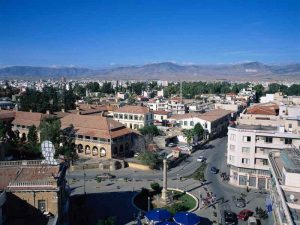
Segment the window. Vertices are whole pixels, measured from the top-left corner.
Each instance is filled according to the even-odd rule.
[[[93,137],[93,140],[97,141],[99,139],[97,137]]]
[[[242,158],[242,164],[244,164],[249,165],[250,163],[250,159],[248,158]]]
[[[90,136],[85,136],[85,139],[90,139]]]
[[[243,141],[246,142],[251,142],[251,136],[243,136]]]
[[[250,147],[242,147],[242,153],[245,154],[249,154],[250,152]]]
[[[273,142],[273,138],[271,137],[266,137],[265,142],[268,143],[272,143]]]
[[[292,143],[292,139],[290,138],[285,138],[285,144],[291,145]]]
[[[133,118],[133,116],[131,115],[129,115],[129,120],[132,120]]]
[[[134,120],[138,120],[138,116],[136,114],[134,117]]]
[[[229,155],[229,161],[234,162],[234,159],[235,157],[231,155]]]
[[[183,125],[183,121],[180,121],[180,125]]]
[[[114,114],[114,118],[118,118],[118,114]]]
[[[119,114],[119,118],[122,119],[123,119],[123,114]]]
[[[249,177],[249,186],[254,187],[256,187],[256,177]]]
[[[38,200],[38,209],[43,212],[46,211],[46,201],[44,200]]]
[[[124,119],[128,119],[128,114],[124,114]]]
[[[230,146],[230,151],[235,151],[235,145],[230,144],[230,145],[229,148]]]
[[[194,121],[190,121],[190,126],[194,126]]]
[[[134,124],[134,129],[138,129],[138,125],[136,124]]]
[[[184,121],[184,126],[187,126],[187,121]]]
[[[230,139],[231,141],[235,141],[236,135],[234,134],[230,134]]]
[[[289,123],[288,128],[292,128],[292,124],[290,124]]]
[[[247,176],[245,176],[239,175],[239,185],[247,185]]]
[[[83,135],[78,135],[78,138],[83,138]]]

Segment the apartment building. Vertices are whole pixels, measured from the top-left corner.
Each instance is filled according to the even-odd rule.
[[[228,137],[227,164],[229,165],[230,175],[231,176],[230,183],[234,185],[262,189],[268,188],[268,181],[270,177],[268,158],[268,154],[271,152],[279,152],[283,149],[300,146],[300,117],[292,113],[287,113],[291,110],[281,110],[286,113],[280,113],[280,107],[273,103],[255,105],[245,110],[240,116],[235,125],[228,127]],[[298,112],[300,115],[300,110]]]
[[[181,114],[179,115],[184,114],[187,112],[187,108],[185,104],[182,103],[181,99],[177,98],[173,98],[168,102],[168,106],[167,110],[172,112],[172,115]]]
[[[113,113],[113,119],[123,124],[128,128],[137,130],[147,125],[152,125],[153,123],[154,117],[153,113],[149,108],[141,106],[135,106],[127,105],[116,109]]]
[[[270,180],[270,197],[275,223],[281,225],[295,225],[300,224],[300,161],[300,149],[295,148],[293,149],[285,149],[280,152],[270,153],[268,157],[272,177]]]
[[[201,124],[203,128],[210,137],[217,135],[222,132],[225,131],[229,123],[231,116],[231,111],[221,109],[217,109],[202,114],[200,113],[189,113],[181,115],[176,115],[172,116],[169,120],[172,125],[176,127],[179,127],[185,129],[190,129],[194,128],[195,124],[199,123]]]
[[[78,155],[81,157],[87,157],[107,159],[115,158],[120,157],[125,157],[129,152],[132,145],[132,140],[133,130],[127,128],[122,124],[116,121],[111,118],[99,116],[88,116],[82,115],[72,114],[61,118],[61,128],[68,130],[72,126],[74,127],[75,135],[75,143]]]

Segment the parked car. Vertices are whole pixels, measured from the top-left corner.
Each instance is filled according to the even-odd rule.
[[[171,142],[171,143],[168,144],[168,147],[175,147],[176,145],[176,144]]]
[[[140,153],[139,154],[138,152],[134,154],[134,157],[138,157]]]
[[[217,174],[219,170],[215,167],[211,167],[210,172],[214,174]]]
[[[224,216],[225,224],[228,225],[236,225],[238,224],[237,215],[233,212],[225,210],[224,212]]]
[[[251,216],[251,217],[248,218],[248,225],[257,225],[257,219],[256,218]]]
[[[237,216],[238,218],[238,219],[246,221],[247,219],[248,221],[248,218],[254,214],[254,212],[248,209],[243,209],[243,210],[239,212]]]
[[[198,162],[204,162],[208,159],[203,156],[199,156],[197,159]]]
[[[164,158],[169,154],[165,152],[162,152],[162,154],[161,152],[159,156],[163,158]]]
[[[234,204],[235,202],[236,207],[243,208],[246,206],[246,202],[244,198],[236,198],[238,199],[234,199]]]

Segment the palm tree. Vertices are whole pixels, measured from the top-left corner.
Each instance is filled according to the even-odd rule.
[[[194,132],[193,129],[187,129],[183,131],[184,137],[185,137],[188,144],[190,145],[191,142],[194,136]]]

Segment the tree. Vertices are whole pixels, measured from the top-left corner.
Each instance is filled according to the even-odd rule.
[[[158,154],[152,152],[146,151],[140,154],[138,158],[143,164],[147,165],[152,169],[159,168],[162,162],[163,161],[159,158]]]
[[[97,224],[98,225],[115,225],[116,223],[116,217],[114,216],[110,216],[108,217],[104,220],[99,220]]]
[[[45,118],[41,123],[39,128],[40,130],[41,142],[47,140],[51,141],[57,149],[59,146],[60,137],[61,131],[60,133],[61,124],[59,119],[54,117],[48,117],[50,118]]]
[[[148,135],[146,134],[153,136],[157,136],[159,135],[159,131],[157,127],[158,126],[152,125],[148,125],[144,126],[145,127],[139,129],[140,131],[143,135]]]
[[[3,122],[1,120],[0,122],[0,140],[1,140],[5,139],[6,135],[6,128]]]
[[[29,127],[28,135],[27,136],[28,142],[32,145],[36,145],[38,141],[37,129],[35,125],[33,125]]]
[[[157,192],[157,193],[161,191],[161,188],[159,184],[160,183],[154,182],[150,184],[151,188],[156,192]]]
[[[185,137],[188,144],[190,144],[194,136],[194,132],[193,129],[185,129],[187,130],[183,130],[184,137]]]
[[[202,137],[204,132],[204,130],[201,124],[199,123],[197,123],[194,127],[193,132],[194,130],[194,134],[198,139]]]

